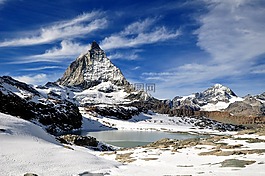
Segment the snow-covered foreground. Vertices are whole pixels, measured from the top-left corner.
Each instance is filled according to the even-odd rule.
[[[229,156],[217,156],[213,155],[205,156],[200,156],[199,153],[204,152],[211,150],[213,146],[205,145],[197,145],[199,146],[182,149],[177,150],[177,152],[173,152],[170,150],[160,149],[142,148],[130,149],[123,151],[119,151],[115,154],[109,155],[110,154],[103,155],[107,158],[112,158],[113,160],[119,156],[123,156],[129,155],[129,163],[118,168],[112,170],[110,175],[117,176],[117,175],[124,176],[128,175],[133,176],[144,176],[148,175],[163,176],[168,175],[172,176],[179,175],[204,175],[229,176],[233,175],[248,176],[254,176],[258,175],[260,176],[265,175],[265,158],[264,154],[233,155]],[[245,161],[250,161],[254,163],[252,164],[240,167],[238,162],[236,166],[222,166],[222,163],[227,160],[231,160],[236,162]],[[251,146],[251,148],[259,148],[264,149],[264,143],[262,144],[256,144]],[[231,140],[225,142],[236,142]],[[237,145],[242,143],[237,141]]]
[[[0,113],[0,176],[21,176],[27,173],[35,173],[41,176],[64,176],[77,175],[85,172],[96,173],[105,173],[111,168],[113,168],[119,165],[116,161],[109,161],[98,157],[91,153],[91,151],[85,148],[75,146],[71,146],[74,150],[65,147],[56,141],[53,136],[47,134],[44,130],[30,122],[11,116]]]
[[[97,152],[86,148],[75,146],[64,146],[56,141],[53,136],[48,134],[38,126],[24,120],[8,115],[0,113],[0,175],[6,176],[7,175],[13,176],[22,175],[29,172],[38,174],[38,176],[79,175],[86,172],[91,173],[103,173],[100,175],[127,176],[145,176],[150,175],[154,176],[177,175],[238,175],[242,176],[257,175],[265,175],[265,157],[263,149],[265,149],[265,136],[260,136],[255,134],[243,135],[235,135],[228,138],[220,139],[213,145],[208,143],[175,149],[171,146],[165,148],[161,147],[140,147],[136,148],[119,150],[115,152]],[[84,116],[84,122],[83,129],[94,127],[94,130],[99,129],[103,130],[112,127],[120,129],[133,130],[148,130],[198,132],[190,123],[185,124],[170,117],[163,116],[156,114],[150,115],[142,114],[133,118],[129,121],[123,121],[100,117],[97,118],[83,112]],[[246,138],[261,139],[250,143],[246,142],[247,139],[240,140],[239,138]],[[211,154],[201,155],[202,152],[210,152],[217,151],[217,154]],[[213,134],[215,131],[200,129],[204,133],[209,132]],[[236,153],[227,155],[219,152],[229,152],[238,152]],[[227,143],[221,147],[218,147],[218,143]],[[245,153],[245,150],[254,151]],[[237,162],[246,162],[246,165]],[[237,163],[233,167],[233,162]],[[242,154],[238,153],[241,149]],[[235,146],[229,148],[232,144]],[[226,148],[221,148],[225,146],[229,146]],[[235,167],[238,165],[243,167]],[[94,174],[86,174],[90,176]],[[263,151],[256,151],[258,149]]]
[[[207,155],[198,155],[203,152],[214,151],[216,146],[206,145],[198,145],[185,148],[172,152],[171,148],[145,148],[141,147],[123,150],[115,152],[97,153],[98,155],[111,160],[116,161],[116,160],[125,162],[125,164],[117,168],[111,170],[110,175],[117,176],[141,176],[152,175],[156,176],[175,175],[220,175],[224,176],[237,175],[245,176],[254,175],[265,175],[265,171],[264,167],[265,163],[265,150],[261,153],[233,155],[233,154],[225,156]],[[235,138],[224,139],[217,142],[224,143],[228,146],[233,145],[243,145],[239,148],[223,149],[223,151],[252,150],[261,149],[265,149],[265,141],[254,143],[247,143],[246,140],[237,140],[236,138],[254,138],[265,140],[265,136],[253,135],[236,135],[237,132],[221,132],[209,129],[200,129],[192,124],[195,124],[180,117],[170,117],[166,115],[156,114],[140,114],[139,116],[135,116],[128,121],[123,121],[113,118],[99,117],[86,113],[84,109],[80,108],[80,110],[84,117],[84,122],[83,129],[85,130],[93,126],[94,130],[107,129],[109,127],[116,128],[119,130],[155,130],[160,131],[183,132],[223,135],[231,135]],[[250,162],[255,162],[244,167],[235,167],[230,165],[229,167],[221,167],[223,162],[236,162],[236,165],[240,165],[240,162]]]

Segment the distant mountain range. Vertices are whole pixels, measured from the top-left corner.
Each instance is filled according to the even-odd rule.
[[[261,116],[265,115],[264,106],[265,101],[264,100],[265,92],[262,94],[254,96],[249,95],[244,97],[238,97],[231,89],[220,84],[215,84],[215,85],[202,92],[194,93],[191,95],[183,97],[177,96],[172,100],[172,107],[177,109],[179,108],[188,107],[196,111],[225,111],[230,112],[235,115],[244,115]]]
[[[107,57],[105,53],[96,42],[92,42],[91,46],[87,53],[79,56],[66,70],[62,77],[55,82],[49,82],[43,86],[33,86],[17,81],[10,77],[6,76],[0,77],[0,112],[18,116],[24,119],[30,120],[43,126],[52,133],[67,131],[80,128],[82,124],[82,116],[77,107],[89,107],[90,110],[101,115],[108,116],[113,116],[122,119],[127,119],[142,112],[148,112],[148,110],[152,110],[156,112],[180,116],[203,116],[212,117],[217,115],[212,111],[224,112],[229,114],[225,116],[260,117],[262,124],[265,114],[265,93],[254,96],[249,95],[242,98],[237,96],[231,89],[220,84],[217,84],[202,92],[183,97],[177,96],[171,100],[159,100],[151,96],[146,92],[137,90],[133,88],[123,75],[120,69],[115,66]],[[212,112],[207,114],[201,112]]]

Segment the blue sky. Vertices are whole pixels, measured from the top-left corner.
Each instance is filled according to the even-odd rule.
[[[120,68],[127,79],[133,83],[156,83],[156,93],[150,92],[153,96],[160,98],[172,98],[177,95],[187,95],[193,92],[201,91],[217,83],[230,87],[240,96],[248,94],[257,94],[265,92],[265,2],[261,0],[159,0],[146,1],[128,0],[56,0],[52,1],[38,0],[0,0],[0,75],[8,75],[25,82],[32,84],[44,84],[48,81],[54,81],[61,77],[66,68],[77,56],[87,51],[91,42],[95,40],[100,44],[114,64]]]

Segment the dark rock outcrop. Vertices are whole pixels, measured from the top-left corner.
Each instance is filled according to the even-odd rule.
[[[234,115],[243,116],[255,116],[253,117],[261,116],[265,116],[265,104],[260,101],[256,97],[250,96],[246,96],[243,101],[237,101],[233,103],[232,103],[224,110]]]
[[[24,174],[24,176],[39,176],[37,174],[31,173],[28,173]]]
[[[90,136],[83,136],[71,134],[66,134],[68,135],[62,135],[56,138],[58,141],[64,144],[76,145],[84,147],[87,147],[95,150],[106,151],[114,151],[114,149],[113,147],[100,142],[95,138]]]
[[[91,112],[95,112],[99,115],[107,117],[115,117],[119,119],[126,120],[127,120],[133,117],[131,116],[138,115],[140,112],[137,108],[133,107],[115,106],[107,106],[103,107],[97,106],[89,106],[91,107],[86,107],[86,111]]]
[[[57,137],[57,141],[58,139],[61,143],[70,144],[74,144],[79,146],[83,146],[87,147],[88,146],[97,147],[99,142],[96,139],[96,138],[89,136],[82,136],[70,134],[66,134],[68,135],[64,135]]]
[[[38,91],[28,85],[15,80],[10,77],[0,77],[0,112],[12,115],[28,120],[35,122],[39,122],[44,125],[48,132],[55,133],[64,131],[68,131],[80,128],[82,124],[82,117],[80,113],[78,108],[72,103],[68,101],[64,100],[52,99],[43,97]],[[12,92],[15,91],[16,93]]]

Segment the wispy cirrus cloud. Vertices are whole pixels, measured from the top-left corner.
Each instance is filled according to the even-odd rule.
[[[32,58],[36,58],[40,60],[43,59],[48,59],[52,61],[53,59],[66,57],[79,55],[79,54],[83,53],[89,49],[89,45],[83,45],[79,43],[73,42],[68,40],[64,40],[60,43],[60,47],[55,47],[51,49],[45,51],[45,53],[43,54],[31,56]]]
[[[134,67],[130,70],[137,70],[141,68],[140,66],[135,66],[137,67]]]
[[[117,52],[112,53],[107,57],[113,60],[115,59],[128,60],[136,60],[140,58],[139,54],[137,54],[143,51],[140,49],[134,49],[129,51]]]
[[[96,30],[105,28],[107,25],[107,21],[105,17],[103,17],[103,13],[98,11],[96,11],[89,13],[85,13],[74,18],[70,20],[68,20],[57,22],[47,27],[42,28],[35,31],[32,31],[33,34],[29,36],[29,35],[19,38],[7,39],[4,41],[0,41],[0,47],[24,46],[43,44],[65,39],[70,39],[78,37],[82,37],[87,34],[91,33],[91,32]]]
[[[59,47],[55,47],[51,49],[46,50],[43,54],[35,55],[33,55],[17,59],[17,61],[11,63],[22,64],[26,63],[43,62],[60,62],[65,59],[67,59],[70,57],[76,57],[81,54],[86,52],[89,48],[89,45],[83,45],[79,43],[70,41],[68,40],[63,40],[60,44],[60,46]]]
[[[180,35],[180,31],[178,30],[170,30],[163,26],[157,27],[153,27],[155,22],[156,22],[156,19],[147,18],[146,20],[140,21],[135,22],[129,25],[122,31],[118,33],[105,38],[101,43],[102,48],[106,50],[114,49],[119,48],[127,48],[134,47],[146,44],[150,44],[158,42],[166,41],[167,40],[176,38]]]
[[[219,63],[232,62],[236,62],[240,61],[247,62],[264,53],[265,53],[265,9],[265,3],[261,1],[257,0],[253,1],[249,0],[241,0],[231,1],[215,0],[213,1],[205,0],[207,7],[208,5],[209,12],[198,19],[201,25],[199,29],[195,32],[198,36],[198,40],[197,45],[204,50],[212,55],[213,61]]]
[[[61,69],[64,67],[56,66],[43,66],[41,67],[29,68],[21,69],[21,71],[37,71],[49,69]]]
[[[205,0],[204,1],[208,8],[208,12],[198,17],[198,19],[200,26],[195,32],[198,38],[196,45],[206,52],[210,54],[210,58],[208,59],[197,60],[197,62],[189,63],[161,72],[147,72],[142,74],[142,79],[148,81],[155,81],[161,89],[170,91],[173,87],[180,92],[184,92],[181,87],[188,87],[192,89],[193,84],[196,88],[199,84],[209,82],[208,86],[217,80],[230,81],[240,79],[246,81],[244,77],[250,74],[264,74],[264,65],[261,61],[265,52],[265,10],[264,12],[265,3],[261,1],[241,0],[233,1],[213,0],[215,1]],[[254,88],[249,85],[237,82],[238,85],[250,86],[250,90]],[[250,82],[253,80],[247,80]]]

